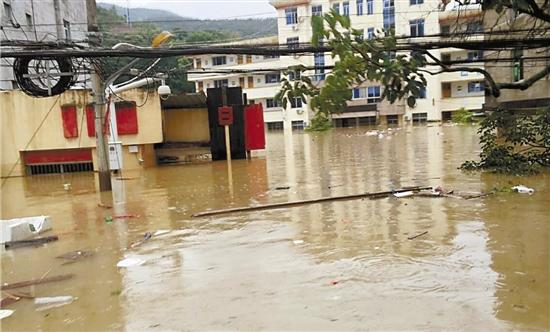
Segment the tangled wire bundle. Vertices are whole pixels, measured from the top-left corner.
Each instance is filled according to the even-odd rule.
[[[27,94],[37,97],[47,97],[57,95],[62,93],[71,87],[75,82],[77,78],[76,71],[70,58],[44,58],[25,57],[21,58],[16,58],[13,65],[15,77],[20,88]],[[49,89],[50,79],[55,77],[51,85]],[[55,70],[50,73],[49,69]],[[45,65],[48,61],[48,66]]]

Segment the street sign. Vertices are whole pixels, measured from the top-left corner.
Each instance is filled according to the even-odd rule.
[[[233,110],[232,106],[220,106],[222,107],[218,107],[218,124],[221,126],[225,126],[232,125],[233,123]]]

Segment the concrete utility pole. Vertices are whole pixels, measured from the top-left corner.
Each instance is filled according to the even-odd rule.
[[[97,161],[99,176],[99,187],[100,191],[109,191],[112,189],[111,178],[108,161],[107,141],[103,131],[105,118],[104,110],[105,100],[105,94],[101,78],[98,73],[98,68],[94,65],[91,76],[94,102],[95,120],[96,149],[97,153]],[[90,43],[98,43],[99,35],[98,37],[99,30],[97,23],[96,4],[95,0],[86,0],[88,20],[88,31],[91,32],[90,37]]]

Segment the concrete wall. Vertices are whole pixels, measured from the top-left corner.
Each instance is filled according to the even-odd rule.
[[[206,142],[210,141],[208,114],[208,110],[205,108],[195,108],[193,109],[173,109],[163,110],[164,122],[164,142]]]
[[[18,91],[8,91],[0,92],[0,149],[0,173],[2,177],[6,177],[14,165],[18,165],[10,176],[21,175],[22,166],[19,157],[21,151],[79,148],[90,148],[95,147],[95,137],[88,137],[84,110],[86,105],[92,102],[92,98],[88,90],[70,90],[58,96],[45,98],[35,98]],[[147,92],[142,90],[131,90],[120,95],[126,100],[135,101],[137,105],[144,105],[137,108],[138,126],[138,134],[118,136],[124,145],[141,145],[162,142],[162,124],[160,102],[157,93],[152,91],[147,98]],[[61,116],[61,105],[76,105],[77,109],[78,127],[79,136],[75,138],[65,138],[63,134],[63,124]],[[123,150],[127,152],[126,146]]]
[[[0,6],[2,21],[3,33],[0,34],[0,41],[11,40],[48,41],[65,40],[63,25],[63,20],[70,22],[71,39],[74,41],[81,41],[85,39],[87,31],[87,19],[86,0],[2,0],[3,2],[11,5],[13,16],[9,19],[4,11],[4,7]],[[8,59],[2,58],[0,61],[0,89],[5,89],[9,90],[13,88],[13,74],[12,67],[13,59]],[[30,26],[27,21],[27,13],[33,19]],[[20,27],[13,27],[18,23]],[[1,47],[2,51],[7,47]]]

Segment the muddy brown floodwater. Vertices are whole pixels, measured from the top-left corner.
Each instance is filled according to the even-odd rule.
[[[38,312],[32,300],[23,299],[9,307],[16,313],[1,321],[2,330],[163,330],[541,330],[549,330],[550,301],[549,272],[550,187],[549,172],[526,178],[462,172],[456,168],[464,160],[476,157],[479,149],[475,126],[434,126],[407,127],[383,137],[365,135],[371,128],[337,129],[321,134],[270,132],[265,156],[233,162],[233,193],[229,185],[226,162],[160,167],[121,174],[130,180],[114,180],[114,203],[110,194],[100,196],[93,174],[56,175],[9,179],[2,189],[2,219],[45,214],[52,216],[54,227],[48,234],[59,234],[59,240],[40,247],[8,250],[1,253],[2,282],[13,282],[74,272],[73,279],[18,290],[41,297],[70,295],[79,298],[69,305]],[[535,188],[534,195],[507,193],[469,200],[453,198],[393,198],[331,202],[283,209],[231,214],[193,219],[190,214],[206,210],[384,190],[416,185],[432,185],[461,191],[486,192],[493,188],[521,184]],[[140,266],[117,268],[117,262],[125,258],[136,258],[146,262]],[[77,249],[94,253],[71,260],[55,257]],[[172,230],[133,247],[129,245],[158,230]],[[138,216],[106,223],[105,216],[134,215]],[[98,206],[99,201],[114,205],[111,210]],[[425,231],[429,233],[411,240],[407,238]],[[71,191],[65,191],[62,184],[71,183]]]

